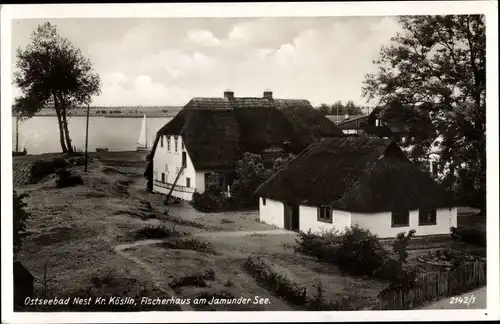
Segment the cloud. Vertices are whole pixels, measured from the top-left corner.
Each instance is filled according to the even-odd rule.
[[[104,19],[91,22],[81,21],[72,25],[69,20],[63,25],[68,34],[77,38],[75,42],[91,60],[102,81],[101,95],[94,100],[94,104],[113,105],[183,105],[193,96],[221,96],[223,91],[229,88],[238,96],[260,96],[265,88],[269,88],[275,93],[275,97],[304,98],[315,104],[352,100],[362,105],[361,89],[365,74],[374,71],[373,60],[377,59],[382,45],[387,44],[399,29],[397,19],[390,17],[325,17],[321,18],[302,18],[214,19],[179,19],[139,20],[129,19],[125,21]],[[104,31],[90,35],[77,32],[92,22],[93,30]],[[26,38],[23,33],[14,43]]]
[[[210,31],[206,30],[196,29],[198,30],[189,30],[187,34],[188,41],[190,41],[201,46],[216,46],[220,44],[220,40],[213,35]]]

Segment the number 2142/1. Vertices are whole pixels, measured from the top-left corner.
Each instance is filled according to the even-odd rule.
[[[473,295],[470,296],[462,297],[461,296],[453,297],[450,298],[450,304],[464,304],[468,306],[469,305],[474,303],[475,301],[475,296]]]

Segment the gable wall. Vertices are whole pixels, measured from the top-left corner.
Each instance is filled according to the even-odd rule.
[[[179,190],[172,191],[172,196],[190,201],[194,190],[204,189],[204,182],[199,184],[199,177],[197,174],[186,147],[182,148],[182,137],[178,135],[178,149],[175,153],[174,135],[170,135],[170,151],[168,151],[167,136],[163,134],[163,148],[161,145],[161,140],[160,138],[153,158],[153,191],[167,195],[170,189],[161,184],[161,174],[165,172],[165,182],[172,185],[182,164],[182,152],[185,151],[187,156],[186,168],[182,172],[176,184],[176,189],[179,187]],[[190,188],[186,187],[187,182],[186,178],[190,178]]]

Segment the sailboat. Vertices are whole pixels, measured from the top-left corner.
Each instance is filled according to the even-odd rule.
[[[144,116],[141,126],[141,128],[139,136],[137,143],[138,144],[137,149],[137,151],[149,151],[147,139],[147,121],[145,113]]]

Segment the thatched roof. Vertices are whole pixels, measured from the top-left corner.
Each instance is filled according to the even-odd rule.
[[[258,153],[267,148],[275,146],[281,147],[288,152],[298,153],[314,141],[324,137],[343,136],[342,132],[323,115],[313,108],[307,100],[290,100],[266,98],[232,98],[194,98],[185,106],[183,110],[157,132],[157,137],[150,152],[149,159],[153,158],[160,135],[181,135],[196,169],[204,170],[217,169],[231,169],[244,151]]]
[[[393,141],[374,138],[348,137],[341,137],[322,140],[311,145],[302,153],[290,162],[286,166],[257,189],[257,194],[262,197],[289,203],[295,203],[312,206],[329,205],[336,209],[357,212],[375,212],[390,211],[396,208],[406,208],[411,209],[449,207],[453,206],[454,202],[449,193],[440,185],[433,181],[429,175],[423,172],[410,162],[398,146]]]

